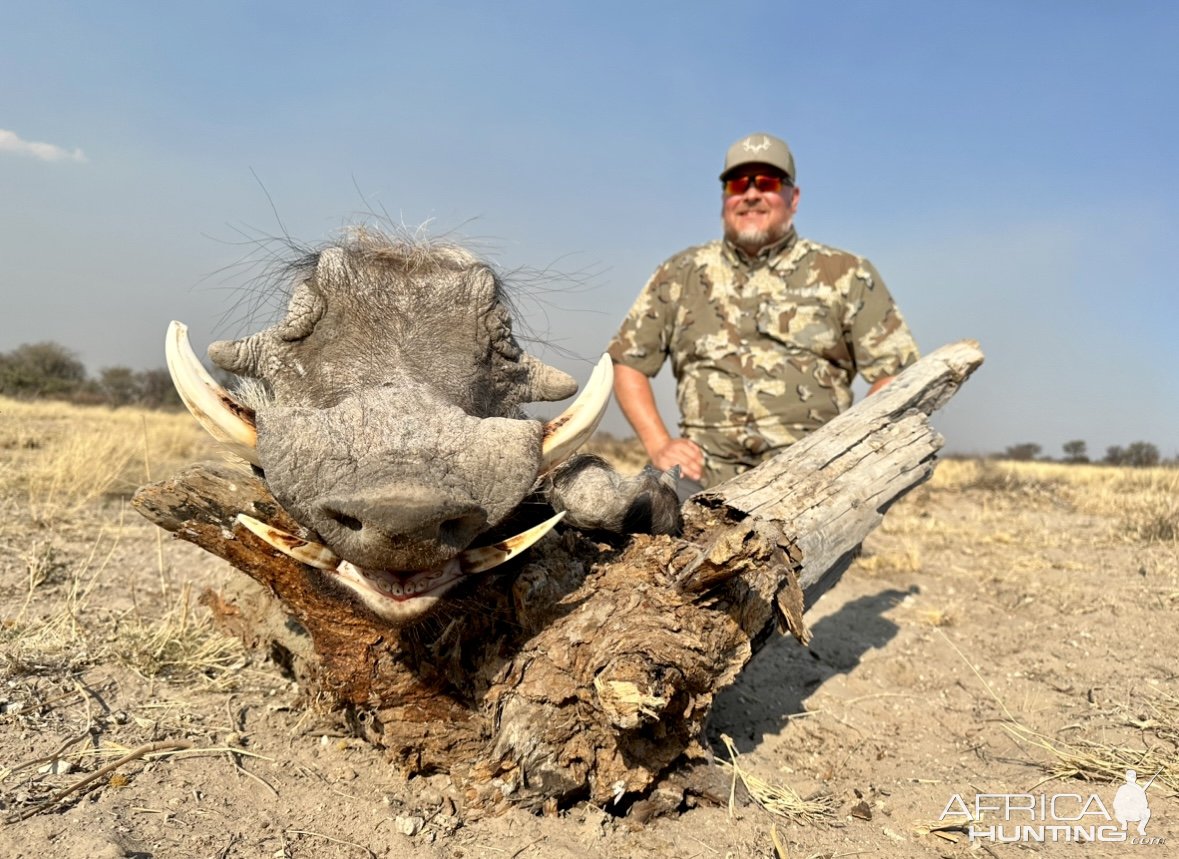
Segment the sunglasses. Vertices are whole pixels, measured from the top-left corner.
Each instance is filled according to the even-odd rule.
[[[742,176],[725,180],[723,184],[724,194],[732,196],[744,194],[751,185],[760,193],[780,193],[784,187],[791,187],[789,182],[786,178],[776,175],[760,175]]]

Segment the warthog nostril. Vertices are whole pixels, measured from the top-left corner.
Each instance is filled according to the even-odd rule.
[[[349,515],[340,513],[333,517],[338,524],[347,529],[353,531],[359,531],[363,529],[363,523],[358,519]]]
[[[350,509],[346,510],[343,504],[326,503],[320,506],[320,512],[329,521],[349,531],[361,531],[364,527],[364,521]]]
[[[346,498],[335,498],[324,501],[319,508],[324,518],[342,530],[355,533],[367,540],[406,539],[436,541],[442,545],[464,548],[487,523],[486,512],[477,504],[452,498],[431,488],[399,487],[397,491]]]

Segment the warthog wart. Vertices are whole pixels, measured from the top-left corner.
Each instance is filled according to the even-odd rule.
[[[524,403],[563,400],[577,391],[574,378],[524,352],[515,338],[503,283],[493,269],[460,247],[399,240],[375,231],[353,230],[340,241],[292,263],[296,282],[283,320],[242,340],[213,342],[208,355],[221,368],[253,382],[232,395],[214,382],[191,350],[184,325],[173,322],[167,337],[167,362],[183,400],[203,426],[262,473],[274,498],[307,532],[296,536],[244,515],[238,522],[279,550],[323,572],[323,581],[340,583],[372,611],[391,622],[403,623],[427,612],[451,587],[516,555],[544,535],[560,519],[579,527],[671,533],[681,527],[674,475],[647,470],[636,477],[622,478],[600,459],[573,453],[593,433],[610,398],[612,363],[603,355],[581,397],[562,415],[546,423],[525,416]],[[557,514],[510,537],[500,534],[531,500],[548,501]]]

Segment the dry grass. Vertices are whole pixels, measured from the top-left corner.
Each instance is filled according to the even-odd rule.
[[[1072,509],[1117,523],[1111,537],[1133,543],[1179,543],[1179,468],[1128,468],[1086,464],[981,460],[947,460],[940,463],[930,484],[935,490],[976,491],[1032,503],[1043,501],[1066,505]]]
[[[0,616],[0,644],[5,645],[0,652],[9,674],[36,674],[73,673],[100,660],[106,649],[102,646],[103,633],[95,631],[97,615],[90,611],[90,598],[100,577],[106,570],[119,537],[117,529],[113,534],[104,529],[99,529],[90,552],[82,562],[71,567],[64,565],[58,570],[65,580],[50,592],[46,586],[51,583],[35,553],[26,562],[28,569],[24,598],[16,614]]]
[[[856,560],[856,569],[861,573],[872,576],[887,577],[891,575],[919,573],[922,568],[922,563],[920,551],[916,546],[909,545],[901,548],[896,551],[878,552],[863,555]]]
[[[752,774],[739,764],[740,756],[729,736],[722,734],[721,738],[730,757],[730,761],[718,761],[722,767],[730,770],[732,774],[732,789],[735,793],[738,780],[754,801],[772,815],[784,818],[795,823],[816,824],[828,821],[834,816],[836,802],[832,797],[825,795],[804,799],[795,790],[783,785],[774,785]]]
[[[191,597],[191,589],[186,584],[181,593],[178,602],[160,618],[148,618],[138,613],[128,614],[118,625],[115,635],[113,656],[143,677],[165,679],[175,683],[202,683],[221,689],[233,688],[239,671],[246,663],[246,654],[241,639],[225,637],[212,626],[207,611],[195,612]]]
[[[171,473],[190,462],[219,455],[219,450],[187,414],[81,406],[52,402],[23,402],[0,397],[0,505],[9,515],[0,542],[9,559],[9,597],[0,597],[0,657],[7,674],[68,674],[105,661],[122,661],[144,676],[179,682],[230,683],[244,660],[240,644],[212,630],[204,613],[193,612],[186,586],[162,610],[110,608],[108,596],[92,599],[113,564],[120,563],[127,508],[122,501],[147,480]],[[12,590],[14,578],[23,584],[23,592]]]
[[[1049,779],[1066,779],[1073,778],[1100,783],[1119,782],[1123,780],[1127,770],[1133,769],[1142,776],[1143,783],[1154,776],[1158,784],[1164,785],[1174,792],[1179,792],[1179,769],[1175,766],[1175,748],[1137,748],[1084,739],[1073,742],[1066,742],[1047,736],[1020,723],[1016,722],[1004,726],[1017,741],[1047,753],[1049,760],[1042,765]]]
[[[127,495],[155,474],[166,474],[185,463],[217,455],[215,446],[186,414],[128,408],[86,407],[54,402],[27,402],[0,398],[0,494],[20,504],[38,523],[53,524],[69,518],[87,507],[112,496]]]
[[[25,596],[16,614],[0,616],[0,655],[7,676],[72,674],[93,665],[114,661],[123,663],[144,677],[165,679],[173,682],[211,684],[219,688],[231,688],[245,662],[245,651],[239,639],[226,637],[213,628],[206,613],[194,611],[189,586],[183,587],[177,601],[160,616],[134,608],[119,613],[97,607],[92,599],[118,545],[121,528],[100,530],[88,558],[74,566],[62,564],[54,568],[61,581],[45,576],[43,566],[30,564]]]
[[[1131,715],[1131,709],[1123,702],[1115,703],[1114,710],[1096,715],[1098,725],[1086,728],[1088,734],[1116,735],[1119,729],[1128,726],[1140,731],[1139,746],[1086,738],[1069,741],[1043,733],[1019,719],[997,694],[976,665],[942,632],[942,637],[965,663],[995,702],[1001,712],[1000,726],[1020,745],[1038,752],[1038,760],[1028,761],[1043,770],[1047,779],[1077,779],[1101,783],[1120,782],[1128,770],[1133,769],[1143,776],[1144,781],[1152,776],[1160,784],[1179,794],[1179,766],[1176,761],[1179,745],[1179,699],[1167,692],[1158,692],[1149,703],[1150,716]]]

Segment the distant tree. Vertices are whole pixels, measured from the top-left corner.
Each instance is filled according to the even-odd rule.
[[[105,405],[109,403],[107,394],[98,380],[88,377],[65,397],[71,403],[77,405],[94,406]]]
[[[0,354],[0,393],[16,397],[68,396],[80,388],[86,380],[86,369],[73,352],[53,341],[22,345],[10,352]]]
[[[1037,458],[1040,454],[1042,449],[1040,444],[1035,443],[1020,443],[1007,447],[1002,458],[1018,461],[1031,461]]]
[[[130,405],[139,401],[141,397],[140,382],[135,373],[129,367],[117,366],[100,369],[98,384],[105,401],[110,405],[116,407]]]
[[[169,372],[165,369],[155,369],[140,372],[138,378],[140,393],[140,402],[145,406],[150,408],[177,407],[181,406],[182,402],[171,380]]]
[[[1126,453],[1125,449],[1118,445],[1108,446],[1102,462],[1106,464],[1119,466],[1125,464],[1126,457]]]
[[[1085,463],[1089,462],[1089,458],[1087,454],[1087,446],[1085,440],[1073,440],[1063,444],[1062,449],[1065,455],[1065,460],[1070,463]]]
[[[1158,448],[1152,443],[1141,441],[1137,441],[1130,444],[1125,451],[1125,464],[1134,467],[1152,467],[1158,465],[1160,461],[1160,454]]]

